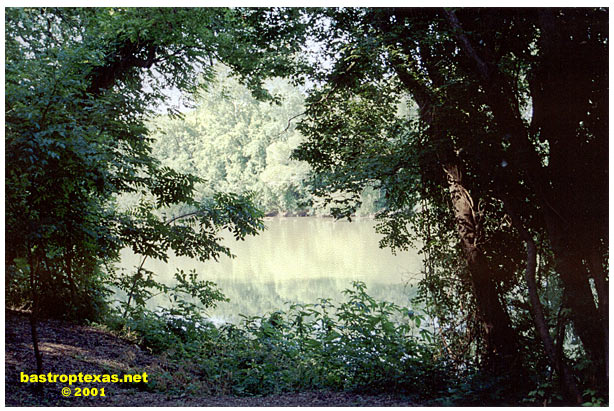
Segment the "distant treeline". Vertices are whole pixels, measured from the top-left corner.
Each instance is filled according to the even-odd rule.
[[[215,81],[196,97],[196,108],[178,117],[160,115],[149,124],[154,138],[153,154],[162,164],[181,172],[195,175],[202,179],[199,188],[205,197],[219,190],[240,193],[252,192],[256,203],[267,216],[291,216],[330,215],[328,208],[318,204],[317,200],[309,191],[309,180],[310,166],[305,162],[291,159],[292,152],[305,139],[294,127],[304,110],[304,94],[286,80],[276,79],[268,81],[266,88],[284,104],[274,104],[256,100],[247,88],[236,79],[230,76],[227,68],[219,65]],[[381,207],[382,197],[379,191],[367,187],[361,195],[361,206],[356,213],[361,216],[372,215]]]

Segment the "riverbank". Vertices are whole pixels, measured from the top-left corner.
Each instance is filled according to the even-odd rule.
[[[43,384],[43,394],[36,394],[34,384],[20,382],[20,373],[31,374],[36,372],[27,313],[7,309],[5,324],[5,406],[237,406],[242,407],[267,406],[412,406],[417,404],[389,395],[363,395],[355,393],[322,391],[314,391],[281,394],[259,397],[171,395],[149,391],[146,384],[126,384],[95,383],[89,387],[105,388],[105,397],[63,397],[59,391],[68,384],[56,383]],[[103,329],[54,320],[43,320],[39,325],[38,330],[45,373],[64,374],[147,374],[149,378],[156,378],[166,367],[165,356],[152,356],[131,342]],[[72,391],[80,385],[74,383]],[[197,374],[188,378],[200,378]],[[81,384],[81,389],[87,385]]]
[[[294,210],[286,211],[276,210],[272,210],[264,213],[265,218],[295,218],[310,217],[328,219],[332,219],[336,218],[331,214],[325,213],[319,213],[313,210]],[[349,216],[353,219],[363,219],[374,220],[377,213],[359,214],[354,213]],[[343,218],[341,220],[345,221],[347,219]]]

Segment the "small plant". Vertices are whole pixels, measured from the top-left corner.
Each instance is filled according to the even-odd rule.
[[[585,406],[599,407],[603,406],[607,406],[607,401],[599,395],[597,391],[592,389],[588,389],[583,392],[584,399],[585,398],[589,398],[590,400],[583,403],[582,405]]]

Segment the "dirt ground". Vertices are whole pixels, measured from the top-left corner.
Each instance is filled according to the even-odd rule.
[[[354,393],[319,391],[282,394],[260,397],[208,396],[169,396],[165,394],[145,391],[144,386],[133,383],[77,383],[70,386],[66,383],[42,383],[42,392],[36,392],[37,383],[21,383],[20,378],[21,372],[34,375],[36,368],[27,313],[7,310],[5,326],[6,333],[5,364],[5,406],[214,406],[218,407],[297,406],[413,406],[417,405],[389,395],[362,395]],[[141,374],[145,372],[152,374],[162,366],[159,359],[144,352],[137,346],[99,329],[53,320],[45,320],[40,323],[38,329],[41,351],[43,355],[43,373],[66,374]],[[61,389],[68,386],[74,395],[76,387],[105,388],[105,397],[63,397]]]

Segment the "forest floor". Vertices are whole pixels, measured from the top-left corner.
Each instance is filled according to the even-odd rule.
[[[230,406],[234,407],[281,406],[416,406],[411,402],[389,395],[366,395],[344,392],[315,391],[279,394],[259,397],[167,395],[163,393],[147,391],[145,385],[132,383],[97,383],[93,384],[77,383],[70,385],[58,382],[42,384],[42,393],[35,392],[36,384],[20,382],[21,373],[36,374],[35,358],[32,347],[30,326],[27,313],[7,310],[5,324],[5,406]],[[40,322],[38,329],[40,350],[43,356],[43,373],[64,374],[146,374],[154,376],[163,365],[163,358],[152,356],[133,344],[101,329],[54,320],[45,320]],[[62,397],[61,389],[68,386],[74,395],[75,387],[105,387],[105,397]]]

